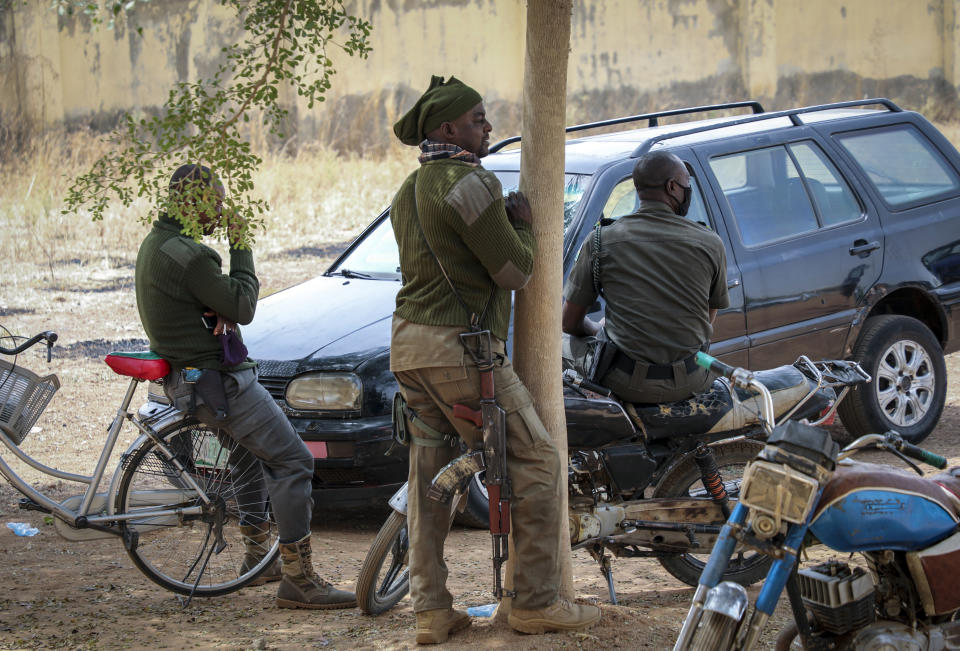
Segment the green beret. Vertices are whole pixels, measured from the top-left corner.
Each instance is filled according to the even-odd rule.
[[[432,76],[429,88],[418,100],[412,108],[394,125],[394,132],[400,141],[407,145],[416,146],[425,139],[426,135],[445,122],[454,120],[482,102],[482,98],[477,91],[451,76],[445,84],[441,76]]]

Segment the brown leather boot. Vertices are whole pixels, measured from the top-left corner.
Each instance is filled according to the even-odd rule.
[[[245,549],[245,552],[239,573],[244,574],[259,563],[269,551],[267,544],[269,536],[269,523],[265,523],[258,525],[239,525]],[[247,585],[252,586],[257,586],[281,580],[281,572],[279,560],[275,559],[257,578]]]
[[[471,625],[471,617],[464,612],[449,608],[424,611],[416,613],[417,624],[416,639],[417,644],[436,644],[445,642],[450,634],[465,629]]]
[[[508,617],[508,624],[519,633],[536,634],[552,631],[562,631],[586,628],[599,621],[601,617],[601,612],[598,606],[573,603],[561,598],[545,608],[529,610],[513,607]]]
[[[310,533],[295,543],[280,544],[282,578],[278,590],[276,602],[279,608],[336,609],[356,606],[356,596],[351,592],[339,590],[319,577],[314,571],[311,558]]]

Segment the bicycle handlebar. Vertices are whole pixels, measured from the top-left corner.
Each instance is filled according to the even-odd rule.
[[[57,333],[50,331],[44,331],[30,338],[30,339],[19,345],[9,349],[0,346],[0,354],[9,355],[16,355],[31,347],[42,340],[46,340],[47,352],[47,362],[51,362],[51,350],[58,337]]]

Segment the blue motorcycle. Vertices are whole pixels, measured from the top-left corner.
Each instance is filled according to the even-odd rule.
[[[929,651],[960,648],[960,536],[960,466],[927,478],[911,459],[942,469],[947,465],[944,458],[904,441],[896,432],[863,436],[841,450],[826,431],[793,420],[775,428],[759,455],[745,469],[738,500],[713,547],[677,641],[674,651],[754,649],[784,590],[788,597],[794,621],[777,636],[776,649],[851,649],[859,651],[902,650]],[[748,548],[773,559],[763,585],[752,604],[743,586],[721,579],[734,549]],[[852,461],[851,457],[863,449],[880,449],[894,454],[913,468],[918,475],[889,466]],[[749,381],[749,371],[732,368],[704,354],[698,362],[742,387]],[[819,545],[840,552],[844,557],[803,567],[799,560],[806,549]],[[864,564],[850,563],[853,552],[859,554]]]

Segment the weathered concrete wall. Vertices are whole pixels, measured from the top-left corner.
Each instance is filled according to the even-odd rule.
[[[959,0],[581,0],[575,2],[568,79],[568,117],[572,123],[652,110],[751,98],[773,108],[881,95],[940,120],[958,116],[957,88],[960,81]],[[234,19],[214,0],[160,0],[136,7],[135,20],[145,29],[142,37],[127,29],[91,31],[83,19],[59,19],[42,1],[1,11],[0,16],[0,122],[15,119],[34,128],[82,124],[106,128],[124,111],[153,112],[161,105],[173,83],[210,75],[217,64],[220,45],[239,37]],[[390,138],[390,125],[427,84],[430,74],[456,75],[482,91],[498,137],[518,132],[523,68],[524,3],[519,0],[355,0],[350,9],[373,22],[373,53],[364,61],[333,52],[338,72],[327,101],[310,110],[288,92],[300,143],[317,140],[345,148],[381,146]]]

